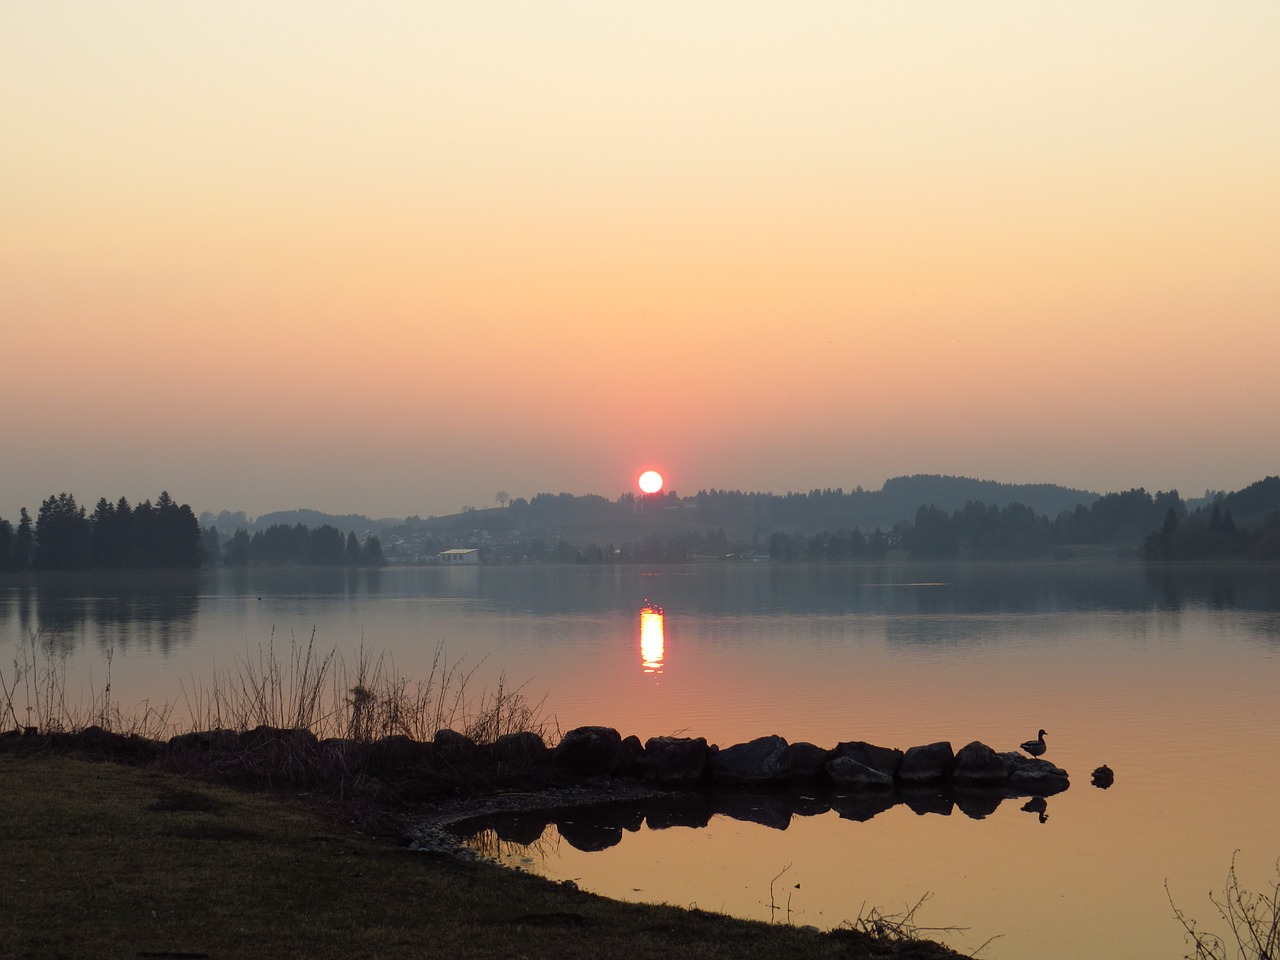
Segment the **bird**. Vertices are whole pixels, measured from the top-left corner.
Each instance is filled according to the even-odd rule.
[[[1040,729],[1037,739],[1027,741],[1021,744],[1020,748],[1032,757],[1039,757],[1044,754],[1047,748],[1044,739],[1046,730]]]

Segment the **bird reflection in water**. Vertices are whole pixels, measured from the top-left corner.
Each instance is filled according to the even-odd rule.
[[[1032,797],[1028,802],[1021,807],[1021,811],[1037,814],[1039,823],[1044,824],[1047,820],[1047,801],[1042,797]]]
[[[640,653],[643,672],[658,675],[663,673],[665,653],[664,616],[662,608],[646,601],[640,612]]]

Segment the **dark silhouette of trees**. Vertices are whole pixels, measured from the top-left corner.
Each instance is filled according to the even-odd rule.
[[[83,508],[78,505],[73,495],[63,492],[44,501],[38,511],[35,531],[36,543],[35,565],[41,569],[75,569],[89,566],[89,550],[90,530],[89,521]]]
[[[14,569],[15,559],[14,560],[15,549],[14,545],[15,537],[14,528],[9,521],[0,518],[0,571],[9,571]]]
[[[201,532],[195,516],[188,504],[179,505],[164,491],[153,506],[149,500],[134,510],[123,497],[115,505],[101,497],[89,515],[71,493],[63,492],[43,500],[34,523],[26,508],[21,509],[17,530],[0,518],[0,570],[51,569],[189,567],[199,565],[203,554]]]
[[[337,529],[326,524],[309,532],[309,538],[305,562],[315,565],[340,566],[344,563],[344,540]]]
[[[203,562],[211,565],[216,563],[221,556],[222,550],[221,539],[216,527],[210,526],[201,532],[201,556]]]
[[[25,569],[30,565],[33,558],[35,538],[32,520],[27,509],[24,507],[20,509],[20,518],[14,541],[14,569]]]
[[[224,550],[223,557],[225,563],[232,566],[245,566],[249,561],[251,543],[250,536],[245,528],[237,528],[227,543]]]
[[[344,546],[342,563],[346,566],[356,566],[360,565],[362,556],[360,544],[354,532],[355,531],[349,531]]]
[[[932,505],[918,507],[913,529],[903,538],[903,543],[912,559],[951,559],[959,556],[959,541],[955,523],[946,512]]]
[[[321,565],[328,566],[382,566],[385,562],[377,536],[370,536],[362,547],[353,531],[344,539],[337,528],[324,524],[313,530],[300,522],[291,526],[287,524],[274,524],[265,530],[254,533],[251,539],[243,528],[238,528],[228,542],[225,551],[225,562],[229,565],[244,565],[248,563]]]

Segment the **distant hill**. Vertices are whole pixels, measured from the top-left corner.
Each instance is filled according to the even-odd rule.
[[[381,537],[389,558],[407,561],[433,558],[445,548],[477,546],[500,552],[535,543],[550,556],[557,544],[581,548],[593,544],[605,552],[625,544],[640,545],[690,537],[692,553],[762,547],[775,532],[791,536],[860,531],[865,535],[912,527],[921,508],[950,515],[978,502],[996,510],[1019,504],[1058,529],[1071,543],[1138,542],[1160,524],[1171,503],[1179,514],[1197,512],[1198,503],[1182,501],[1173,491],[1152,496],[1141,490],[1105,494],[1051,484],[1012,484],[959,476],[914,475],[890,478],[880,490],[828,488],[782,494],[705,489],[692,496],[626,494],[613,501],[597,495],[540,493],[529,499],[517,497],[504,506],[468,511],[443,517],[379,519],[357,514],[333,515],[307,509],[273,512],[251,521],[242,513],[201,514],[201,527],[216,526],[224,539],[241,527],[252,533],[277,525],[319,527],[326,524],[362,539],[371,532]],[[1280,506],[1280,477],[1271,476],[1233,493],[1214,493],[1212,500],[1230,513],[1238,527],[1273,525]]]
[[[1231,511],[1236,527],[1255,527],[1263,525],[1280,507],[1280,476],[1270,476],[1241,490],[1226,494],[1215,500],[1222,508]]]
[[[199,520],[201,528],[216,527],[223,536],[229,536],[239,529],[243,529],[252,534],[277,525],[295,526],[301,524],[311,529],[326,525],[334,527],[345,536],[350,531],[361,537],[370,532],[379,533],[386,524],[363,515],[333,515],[310,509],[295,509],[264,514],[251,521],[244,512],[221,511],[217,515],[207,511],[200,514]]]
[[[945,475],[915,475],[891,478],[880,491],[827,489],[782,494],[711,490],[680,498],[668,494],[650,498],[627,494],[615,501],[594,495],[540,493],[530,499],[516,498],[504,508],[486,508],[442,517],[378,520],[359,514],[333,515],[307,509],[272,512],[250,521],[244,513],[201,513],[201,527],[216,526],[224,537],[242,527],[252,534],[278,524],[317,527],[326,524],[361,537],[370,532],[416,541],[429,537],[448,544],[513,536],[602,544],[640,541],[650,537],[664,538],[696,529],[721,529],[731,541],[748,543],[777,531],[808,533],[836,529],[891,530],[896,524],[913,522],[918,507],[931,506],[951,512],[974,500],[1001,507],[1018,502],[1049,518],[1097,500],[1099,494],[1050,484],[1014,484]]]
[[[912,519],[917,508],[922,505],[953,511],[961,508],[971,501],[1002,507],[1015,503],[1030,507],[1036,514],[1052,518],[1081,504],[1088,506],[1099,498],[1099,493],[1051,484],[1012,484],[964,477],[937,475],[913,475],[888,479],[880,492],[887,510],[905,519]]]
[[[530,499],[516,498],[506,506],[423,520],[387,531],[405,541],[423,541],[425,537],[448,545],[480,544],[510,537],[602,546],[662,540],[696,531],[718,531],[732,544],[763,543],[772,533],[805,534],[857,528],[866,533],[913,522],[919,506],[932,506],[951,512],[974,500],[999,507],[1019,502],[1041,515],[1053,516],[1097,501],[1098,494],[1049,484],[1010,484],[960,477],[919,475],[890,479],[880,491],[831,489],[782,494],[708,490],[684,498],[670,494],[648,497],[626,494],[614,502],[599,496],[541,493]]]

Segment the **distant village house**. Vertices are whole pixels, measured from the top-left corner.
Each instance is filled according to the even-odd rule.
[[[456,548],[442,551],[438,554],[440,562],[445,565],[479,565],[479,550],[474,548],[466,549]]]

